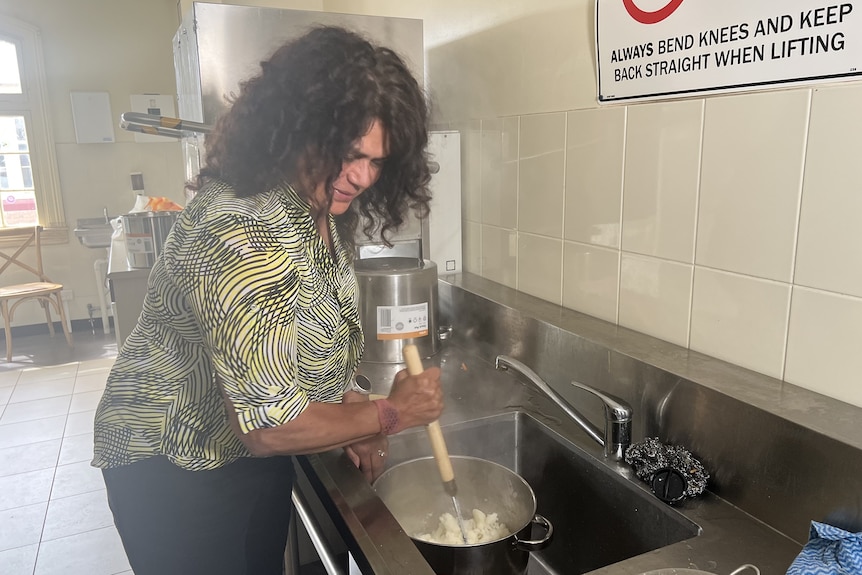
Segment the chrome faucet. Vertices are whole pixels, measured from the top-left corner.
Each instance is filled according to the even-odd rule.
[[[594,440],[603,446],[605,457],[618,461],[623,461],[626,450],[631,443],[631,432],[632,408],[628,403],[621,399],[578,382],[572,381],[572,385],[580,389],[590,392],[602,400],[604,406],[605,428],[604,433],[575,409],[546,383],[531,369],[521,362],[505,355],[498,355],[495,362],[495,367],[500,370],[507,370],[512,369],[524,375],[560,407]]]

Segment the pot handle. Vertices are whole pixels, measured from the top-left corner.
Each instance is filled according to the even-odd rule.
[[[542,538],[535,540],[520,540],[516,533],[515,537],[514,547],[520,550],[527,551],[537,551],[545,548],[550,542],[553,536],[553,527],[549,520],[537,513],[531,521],[531,523],[537,524],[544,528],[546,532]]]
[[[741,573],[749,569],[753,570],[757,574],[755,575],[760,575],[760,570],[755,565],[749,564],[744,564],[729,574],[732,575],[736,575]]]

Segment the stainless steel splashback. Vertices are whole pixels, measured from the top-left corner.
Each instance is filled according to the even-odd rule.
[[[194,2],[191,9],[185,14],[173,40],[174,55],[177,80],[179,118],[212,125],[228,107],[231,95],[238,92],[240,82],[258,73],[260,62],[267,58],[285,41],[299,36],[315,25],[334,25],[347,27],[395,50],[409,65],[421,86],[424,81],[423,21],[415,19],[382,17],[198,2]]]
[[[216,3],[194,2],[184,17],[173,39],[174,62],[176,75],[179,118],[213,126],[217,120],[230,106],[232,96],[238,93],[240,83],[258,73],[262,62],[287,40],[298,37],[316,25],[344,26],[396,51],[406,62],[420,85],[424,85],[424,45],[422,20],[234,5]],[[184,157],[185,179],[189,180],[199,172],[205,157],[205,136],[198,134],[183,138],[181,145]],[[421,237],[421,223],[415,219],[398,235],[400,239]]]
[[[807,541],[810,520],[823,521],[854,532],[862,531],[862,501],[858,490],[862,473],[862,409],[816,393],[538,299],[465,272],[439,281],[440,322],[453,324],[453,342],[477,354],[492,364],[497,354],[507,354],[523,361],[595,423],[603,422],[600,402],[567,384],[574,379],[626,399],[634,408],[633,441],[656,435],[661,441],[686,447],[704,463],[711,475],[709,490],[802,544]]]

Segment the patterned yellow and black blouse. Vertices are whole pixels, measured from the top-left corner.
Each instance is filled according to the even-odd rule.
[[[335,257],[318,234],[307,203],[286,185],[250,198],[237,198],[230,187],[217,181],[203,188],[179,217],[150,275],[142,314],[116,360],[95,417],[95,456],[92,464],[103,469],[128,464],[155,455],[166,455],[173,463],[190,470],[213,469],[250,454],[230,430],[223,401],[213,376],[217,374],[236,409],[242,432],[281,425],[297,417],[310,402],[340,402],[344,385],[357,367],[363,344],[358,308],[356,280],[348,254],[329,218]]]

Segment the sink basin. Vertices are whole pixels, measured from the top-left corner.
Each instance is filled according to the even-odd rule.
[[[624,476],[595,459],[529,415],[517,412],[476,420],[443,428],[449,454],[480,457],[503,465],[522,476],[531,486],[537,498],[537,511],[554,525],[554,539],[546,549],[532,553],[528,573],[534,575],[585,573],[699,535],[701,528],[674,509],[660,501],[637,480]],[[424,431],[419,433],[405,433],[390,438],[389,465],[431,454],[429,439]]]
[[[74,230],[75,235],[83,246],[90,248],[106,248],[110,246],[113,229],[110,223],[105,222],[105,217],[97,218],[82,218],[77,220],[77,224]]]

